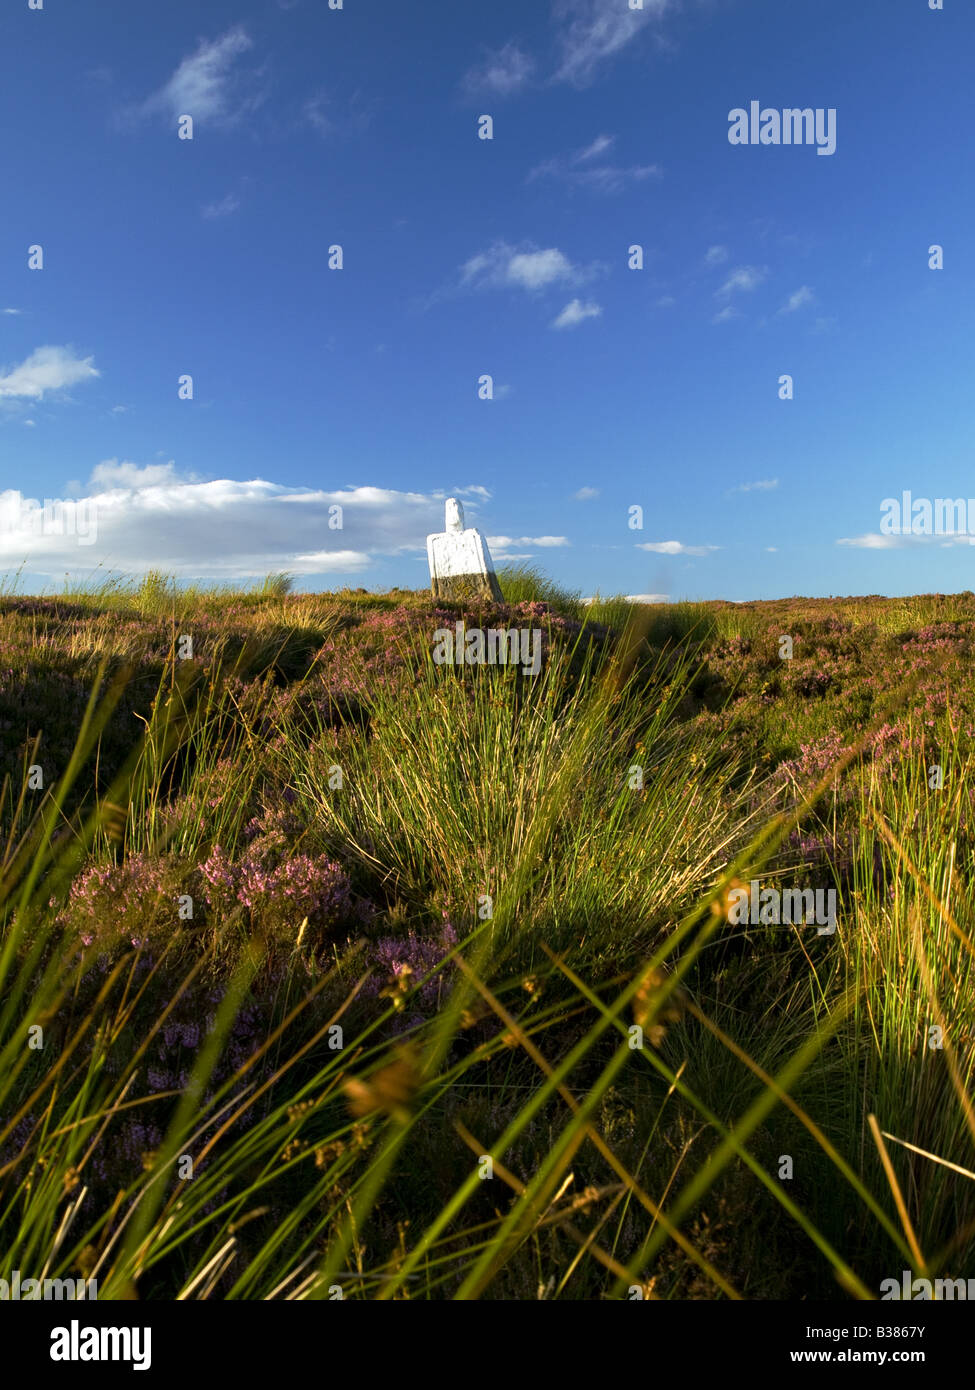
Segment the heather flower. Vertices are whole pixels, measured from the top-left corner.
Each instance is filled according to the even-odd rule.
[[[325,854],[292,853],[290,839],[299,827],[287,807],[252,820],[244,829],[245,849],[236,862],[217,844],[201,867],[206,902],[213,911],[237,903],[248,909],[253,922],[284,935],[294,934],[304,918],[313,936],[329,931],[358,915],[352,899],[350,880],[342,868]]]
[[[441,963],[457,943],[456,929],[447,921],[437,937],[422,937],[411,931],[403,938],[382,938],[375,943],[371,957],[376,973],[363,989],[363,996],[376,996],[382,991],[384,979],[387,986],[392,985],[403,993],[408,992]],[[414,997],[413,1003],[432,1013],[438,1004],[445,987],[446,971],[439,971],[422,984]]]
[[[206,882],[215,890],[224,889],[235,892],[237,880],[237,874],[228,856],[219,844],[213,847],[210,855],[200,868]],[[206,898],[211,904],[217,894],[211,894]]]
[[[178,860],[139,853],[128,857],[118,864],[93,864],[77,876],[71,886],[66,903],[56,919],[58,925],[76,934],[86,948],[96,943],[108,947],[124,941],[142,950],[149,946],[154,931],[170,933],[177,923],[177,897],[186,890],[187,869]]]

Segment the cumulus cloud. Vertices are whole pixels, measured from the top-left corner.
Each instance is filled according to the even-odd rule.
[[[767,269],[751,266],[743,266],[735,269],[717,292],[718,296],[729,295],[736,292],[751,292],[763,281],[767,273]]]
[[[529,244],[516,248],[502,241],[497,241],[487,250],[472,257],[461,267],[460,282],[462,288],[515,287],[533,292],[561,284],[579,284],[593,272],[574,265],[562,251],[554,247],[539,249]]]
[[[0,398],[19,398],[42,399],[46,393],[58,391],[99,376],[92,357],[78,358],[68,346],[44,346],[37,349],[22,363],[0,374]]]
[[[835,544],[859,548],[878,549],[887,549],[900,548],[909,543],[912,538],[907,536],[875,533],[869,533],[858,537],[838,539]]]
[[[499,49],[488,52],[482,62],[469,70],[462,80],[462,88],[469,97],[488,95],[506,97],[522,89],[530,80],[535,70],[535,60],[523,51],[516,42],[510,41]]]
[[[288,487],[261,479],[200,481],[180,474],[172,462],[145,465],[109,458],[94,468],[84,495],[64,505],[89,518],[91,539],[82,543],[80,525],[73,531],[41,524],[45,505],[18,492],[0,493],[0,557],[18,564],[26,558],[29,571],[51,574],[97,568],[137,574],[152,568],[186,578],[240,579],[285,570],[300,575],[352,575],[368,569],[380,558],[412,551],[425,556],[426,536],[443,528],[443,496],[352,485],[334,490]],[[334,506],[342,507],[342,529],[329,528]]]
[[[93,468],[87,486],[97,492],[119,488],[133,490],[165,484],[172,484],[200,481],[195,475],[178,474],[173,459],[164,464],[141,465],[112,458],[102,461]]]
[[[625,602],[633,604],[652,604],[669,602],[669,594],[634,594],[622,596]],[[601,601],[601,596],[595,595],[584,598],[582,602],[587,606]]]
[[[553,16],[558,26],[556,40],[560,57],[554,80],[568,82],[579,87],[586,86],[593,81],[600,66],[620,52],[637,37],[647,24],[662,17],[671,6],[671,0],[645,0],[642,10],[632,10],[617,0],[554,0]]]
[[[204,119],[229,125],[261,103],[263,96],[257,73],[238,70],[237,60],[254,45],[242,26],[235,26],[214,40],[201,40],[195,53],[183,59],[167,83],[144,103],[143,114],[166,113],[175,119],[188,114],[195,120]]]
[[[506,272],[508,280],[530,290],[538,289],[553,283],[558,283],[572,278],[572,268],[565,255],[555,248],[542,251],[516,254],[509,261]]]
[[[706,555],[720,548],[712,545],[687,545],[675,540],[670,540],[653,543],[640,543],[635,548],[659,554],[674,555],[682,554],[700,556]]]
[[[531,546],[545,548],[568,546],[570,542],[565,536],[548,536],[511,538],[503,535],[487,537],[488,544],[492,551],[497,550],[508,550],[516,546]]]
[[[594,499],[600,495],[599,489],[588,486],[584,486],[573,494],[573,500],[577,500],[581,501]]]
[[[577,298],[569,302],[552,322],[550,326],[554,329],[561,330],[577,326],[588,319],[600,317],[603,311],[600,305],[593,301],[584,303]]]
[[[869,533],[854,538],[840,538],[835,543],[839,545],[869,549],[898,549],[908,547],[936,546],[946,548],[958,545],[975,546],[975,536],[966,531],[953,533],[915,534],[911,533],[903,534]]]
[[[593,262],[585,266],[573,263],[567,254],[555,246],[541,247],[529,240],[513,245],[499,238],[487,248],[473,255],[459,267],[452,279],[433,291],[422,302],[425,310],[441,302],[468,293],[500,289],[523,290],[533,295],[558,287],[580,286],[605,273],[608,267],[602,262]]]

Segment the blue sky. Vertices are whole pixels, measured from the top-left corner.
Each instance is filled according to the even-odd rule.
[[[693,598],[952,591],[974,587],[975,556],[966,538],[881,536],[881,502],[891,496],[975,498],[972,458],[972,182],[970,88],[975,12],[968,0],[856,0],[643,0],[494,0],[490,3],[295,0],[45,1],[41,11],[10,0],[0,61],[5,208],[0,224],[0,570],[24,569],[21,588],[46,588],[91,570],[233,580],[288,569],[304,588],[426,586],[425,534],[442,528],[443,497],[458,494],[499,562],[524,555],[576,590]],[[728,114],[755,101],[763,108],[836,109],[836,153],[821,156],[814,145],[731,145]],[[75,497],[98,527],[75,535],[44,502]],[[179,116],[193,116],[193,140],[178,139]],[[932,244],[944,246],[944,270],[928,268]],[[28,247],[40,245],[44,269],[28,269]],[[779,399],[782,375],[794,377],[794,400]],[[630,246],[643,247],[643,270],[628,268]],[[493,140],[477,138],[482,115],[493,117]],[[182,375],[193,375],[193,400],[178,398]],[[482,375],[492,376],[494,399],[477,398]],[[343,269],[328,269],[331,245],[342,246]],[[341,530],[327,525],[333,505],[343,506]]]

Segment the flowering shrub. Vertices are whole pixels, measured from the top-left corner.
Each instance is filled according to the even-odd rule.
[[[178,898],[189,891],[188,882],[191,871],[184,862],[169,856],[151,857],[144,853],[135,853],[119,864],[95,864],[82,871],[72,884],[66,905],[57,918],[58,924],[81,941],[82,946],[105,950],[118,945],[146,946],[158,935],[170,936],[180,925]]]
[[[449,986],[450,967],[441,970],[425,981],[415,993],[411,993],[424,977],[443,961],[457,943],[457,931],[445,916],[444,924],[437,936],[423,937],[411,930],[405,937],[383,937],[374,943],[369,960],[375,972],[361,992],[363,998],[384,997],[404,1001],[409,994],[408,1011],[399,1021],[398,1031],[421,1023],[434,1014]]]
[[[308,919],[304,941],[311,949],[317,949],[332,930],[343,925],[350,925],[366,911],[353,902],[349,877],[327,854],[293,853],[290,838],[297,825],[287,808],[252,819],[244,830],[245,849],[235,860],[217,843],[201,867],[205,900],[212,913],[220,913],[238,903],[249,911],[251,924],[270,936],[294,942],[304,919]]]

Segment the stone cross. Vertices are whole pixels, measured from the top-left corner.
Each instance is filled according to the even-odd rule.
[[[502,602],[502,595],[486,541],[476,528],[465,528],[463,508],[459,500],[450,497],[445,503],[445,531],[427,536],[427,546],[431,580],[431,590],[434,598],[461,601],[480,598]]]

